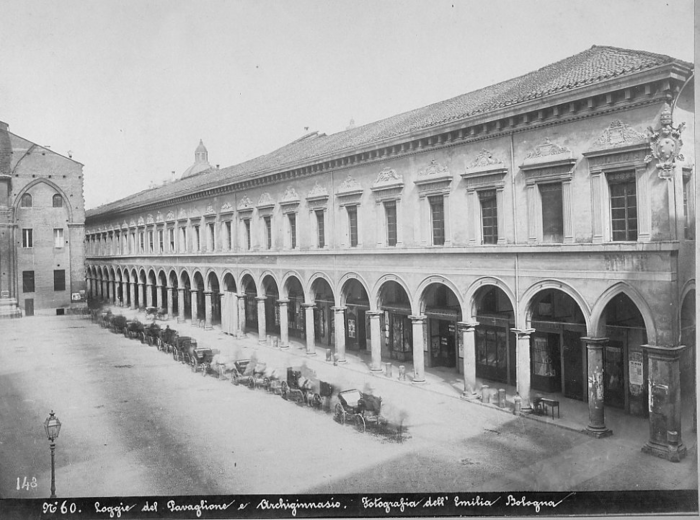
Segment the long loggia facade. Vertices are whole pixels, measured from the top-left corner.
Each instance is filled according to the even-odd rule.
[[[196,149],[195,162],[181,179],[89,211],[86,223],[87,276],[90,298],[120,302],[132,308],[157,305],[179,320],[198,320],[238,337],[249,334],[278,336],[283,349],[293,337],[305,342],[308,355],[330,347],[342,364],[348,351],[366,352],[375,371],[386,361],[413,366],[412,381],[421,384],[426,367],[439,367],[462,378],[467,398],[483,380],[515,385],[525,411],[538,391],[589,402],[589,434],[607,436],[604,411],[607,406],[649,418],[650,438],[643,450],[672,460],[686,453],[679,434],[681,401],[695,398],[694,115],[692,65],[666,56],[608,47],[594,48],[519,78],[374,123],[330,135],[314,132],[270,154],[227,168],[210,168],[203,143]]]

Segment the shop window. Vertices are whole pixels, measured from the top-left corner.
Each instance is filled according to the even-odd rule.
[[[264,218],[266,237],[266,248],[271,250],[272,246],[272,233],[271,216],[265,216]]]
[[[548,243],[563,243],[564,228],[563,217],[562,183],[553,183],[551,184],[540,184],[539,189],[541,198],[542,218],[543,242]]]
[[[23,289],[23,293],[30,293],[35,292],[35,284],[34,271],[22,271]]]
[[[296,217],[296,213],[289,213],[288,218],[290,234],[290,245],[291,249],[296,249],[297,245]]]
[[[399,361],[408,361],[412,360],[412,323],[408,316],[393,313],[389,313],[389,341],[390,357]]]
[[[348,217],[348,229],[350,241],[350,247],[357,247],[358,243],[358,225],[357,206],[347,206],[346,209]]]
[[[503,328],[493,327],[480,325],[475,331],[476,363],[477,376],[499,381],[507,381],[507,357],[508,353],[507,330]]]
[[[65,291],[65,270],[54,270],[54,291]]]
[[[482,244],[496,244],[498,241],[498,223],[496,189],[492,190],[486,190],[478,191],[479,201],[481,206],[482,240]]]
[[[315,212],[317,221],[318,241],[318,247],[321,248],[325,247],[325,233],[324,210],[316,210]]]
[[[22,247],[25,248],[32,248],[33,246],[33,229],[26,229],[26,228],[22,230]]]
[[[33,202],[31,194],[27,194],[29,193],[23,195],[21,199],[20,206],[24,208],[29,208],[33,206]]]
[[[396,246],[397,242],[397,220],[396,201],[389,201],[384,203],[386,218],[387,246]]]
[[[63,199],[61,195],[57,194],[55,194],[52,201],[54,209],[55,208],[59,208],[63,206]]]
[[[445,230],[444,207],[444,197],[441,195],[437,196],[432,196],[427,198],[430,206],[432,230],[432,245],[444,245],[445,241]]]
[[[608,179],[610,194],[612,241],[637,241],[637,214],[636,181],[634,177],[634,172],[622,172],[608,175]]]
[[[63,248],[64,246],[64,230],[61,228],[57,228],[53,230],[54,246],[56,248]]]

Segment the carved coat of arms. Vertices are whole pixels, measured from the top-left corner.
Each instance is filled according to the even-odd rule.
[[[672,115],[670,106],[666,103],[661,113],[660,118],[661,127],[657,132],[651,127],[648,128],[648,133],[651,149],[651,153],[644,158],[647,164],[656,158],[657,162],[658,177],[671,180],[676,159],[685,160],[680,151],[682,144],[681,134],[685,127],[685,123],[681,123],[678,127],[673,127]]]

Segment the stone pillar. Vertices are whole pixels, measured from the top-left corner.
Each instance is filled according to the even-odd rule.
[[[478,323],[462,322],[458,322],[458,328],[461,334],[463,349],[463,368],[464,388],[463,397],[470,397],[476,394],[476,364],[475,341],[475,329]]]
[[[105,282],[106,281],[102,280],[100,282],[100,300],[104,300],[105,294]]]
[[[172,286],[168,286],[166,287],[167,293],[167,318],[170,319],[173,315],[173,304],[174,306],[173,297],[173,288]]]
[[[122,305],[123,307],[126,303],[127,297],[128,286],[127,282],[123,281],[121,283],[121,292]]]
[[[371,353],[371,363],[370,367],[371,371],[381,371],[381,333],[380,318],[383,312],[379,311],[367,311],[366,313],[370,318]]]
[[[305,310],[306,346],[307,348],[306,353],[311,356],[316,355],[315,350],[315,341],[314,318],[313,312],[315,307],[315,303],[305,303],[301,305]]]
[[[530,340],[530,336],[536,330],[532,329],[510,329],[516,334],[517,338],[516,354],[517,362],[516,390],[521,399],[521,412],[531,412],[530,402],[531,380]]]
[[[681,429],[681,403],[679,358],[684,346],[668,347],[663,347],[651,345],[642,345],[647,354],[648,364],[649,411],[649,427],[650,437],[648,442],[642,447],[642,451],[673,462],[678,462],[686,456],[687,448],[682,444]]]
[[[139,295],[138,300],[139,304],[139,308],[141,308],[145,306],[144,292],[144,288],[145,284],[140,282],[138,284],[138,289]]]
[[[205,299],[205,330],[210,330],[213,328],[212,323],[212,291],[204,291]]]
[[[258,336],[258,343],[262,344],[266,343],[266,321],[265,306],[266,296],[260,296],[256,297],[257,305]]]
[[[288,319],[288,308],[289,300],[278,300],[280,319],[280,334],[281,338],[280,343],[280,348],[285,349],[289,348],[289,342]]]
[[[603,353],[604,345],[608,340],[608,338],[596,338],[584,337],[580,339],[586,344],[588,362],[587,367],[589,422],[585,431],[589,435],[599,438],[611,435],[613,432],[605,426],[604,415],[604,366]]]
[[[116,282],[117,281],[113,280],[110,282],[111,286],[111,302],[114,304],[116,304],[117,300],[116,295]]]
[[[153,290],[152,292],[153,284],[150,283],[146,283],[146,307],[153,307]]]
[[[245,337],[245,325],[246,321],[245,304],[246,296],[246,294],[238,295],[238,323],[239,327],[238,332],[238,337],[241,338]]]
[[[158,283],[156,286],[156,307],[160,309],[163,307],[162,288],[164,287]]]
[[[177,323],[184,323],[186,319],[185,306],[185,289],[178,287],[178,312]]]
[[[198,306],[197,297],[198,289],[190,289],[191,295],[191,323],[194,324],[198,318]]]
[[[233,292],[232,304],[230,309],[232,324],[231,328],[234,332],[234,336],[238,337],[240,332],[239,327],[238,299],[236,294]]]
[[[335,328],[335,353],[337,357],[337,361],[340,363],[346,363],[345,354],[346,349],[345,340],[345,313],[346,307],[331,307],[334,312]]]
[[[129,285],[130,304],[129,307],[132,311],[136,308],[135,304],[136,296],[136,286],[134,282],[130,282]]]
[[[422,315],[418,316],[409,316],[412,322],[413,355],[414,371],[413,383],[421,383],[425,382],[424,369],[424,332],[426,317],[427,316]]]

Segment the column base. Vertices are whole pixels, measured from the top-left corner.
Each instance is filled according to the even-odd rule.
[[[477,400],[478,394],[474,391],[463,391],[460,397],[461,399],[468,400]]]
[[[592,437],[598,438],[602,438],[610,436],[613,434],[613,431],[604,426],[594,426],[588,425],[584,431],[588,435]]]
[[[335,363],[340,364],[346,364],[347,362],[347,360],[345,359],[340,359],[335,362]]]
[[[641,448],[642,452],[667,460],[673,462],[680,462],[687,454],[687,450],[684,444],[677,445],[679,446],[658,444],[650,441]]]
[[[213,330],[213,326],[211,325],[206,325],[205,323],[204,330],[209,331],[209,330]]]
[[[315,356],[317,355],[315,351],[307,351],[306,354],[308,356]]]
[[[290,347],[290,345],[288,344],[280,344],[280,349],[285,350],[289,349]]]
[[[370,367],[370,371],[373,372],[381,372],[383,371],[381,367]]]
[[[425,384],[426,382],[426,380],[424,379],[413,379],[412,382],[412,384]]]
[[[267,340],[265,339],[258,339],[257,343],[260,345],[267,344]]]

